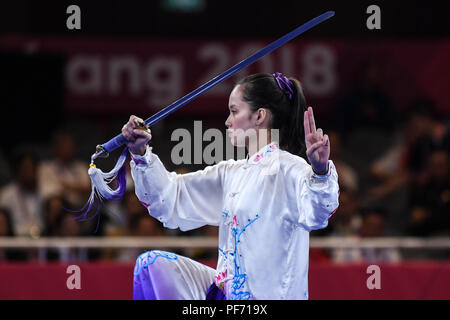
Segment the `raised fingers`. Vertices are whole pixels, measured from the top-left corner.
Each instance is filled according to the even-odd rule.
[[[304,122],[305,138],[310,132],[309,117],[307,109],[304,113]]]
[[[308,107],[304,114],[304,123],[305,135],[307,135],[311,133],[316,133],[316,127],[315,123],[314,118],[312,107]]]
[[[329,138],[327,134],[325,134],[323,138],[324,142],[324,145],[327,146],[328,146],[329,142]]]
[[[320,127],[318,130],[317,128],[316,134],[320,141],[321,140],[323,139],[323,131]]]
[[[312,107],[308,107],[308,114],[309,124],[311,132],[311,133],[315,133],[316,131],[316,127],[314,117],[313,111]]]
[[[324,143],[323,141],[319,141],[313,144],[306,150],[306,155],[307,153],[308,158],[313,154],[320,148],[324,145]]]

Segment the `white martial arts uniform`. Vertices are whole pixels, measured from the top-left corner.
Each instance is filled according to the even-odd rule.
[[[184,231],[207,225],[219,226],[219,257],[216,271],[205,266],[201,272],[197,263],[184,257],[177,259],[160,259],[167,273],[188,274],[180,284],[172,284],[172,288],[181,294],[171,293],[170,299],[204,299],[208,285],[214,281],[225,293],[227,299],[308,299],[308,293],[309,231],[326,227],[329,217],[337,210],[339,193],[338,176],[333,163],[330,159],[328,174],[321,176],[315,174],[306,160],[279,149],[277,144],[271,142],[248,159],[224,161],[196,172],[180,175],[168,172],[149,146],[144,156],[132,155],[131,167],[137,196],[153,216],[169,228],[179,228]],[[192,286],[190,294],[183,294],[183,289],[176,286]],[[158,268],[156,263],[152,264],[147,263],[148,272]],[[157,261],[148,257],[151,252],[138,258]],[[191,269],[186,259],[194,263]],[[196,282],[196,272],[199,278]]]

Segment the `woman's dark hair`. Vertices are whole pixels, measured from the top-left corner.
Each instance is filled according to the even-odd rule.
[[[241,85],[243,92],[243,100],[249,104],[252,112],[256,111],[260,108],[264,108],[270,111],[272,115],[271,129],[279,129],[279,144],[280,148],[296,155],[306,158],[306,152],[303,120],[304,122],[304,113],[307,109],[306,102],[300,82],[297,79],[289,78],[289,83],[293,90],[292,100],[288,96],[279,86],[273,75],[260,73],[247,76],[239,81],[236,85]]]

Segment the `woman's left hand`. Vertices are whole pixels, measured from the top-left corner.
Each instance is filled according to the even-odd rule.
[[[324,135],[322,129],[316,129],[313,111],[312,107],[308,107],[304,114],[304,124],[306,149],[306,154],[311,165],[314,171],[318,174],[326,174],[328,171],[328,161],[330,154],[330,144],[328,135]]]

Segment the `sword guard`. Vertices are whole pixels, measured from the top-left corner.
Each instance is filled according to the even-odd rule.
[[[109,156],[109,152],[107,152],[105,148],[101,145],[97,145],[96,148],[96,153],[94,153],[98,156],[96,158],[98,157],[103,158],[107,158]]]
[[[151,133],[148,125],[144,124],[146,123],[142,121],[138,121],[136,118],[134,121],[134,122],[137,128],[138,129],[146,131],[146,132]]]

